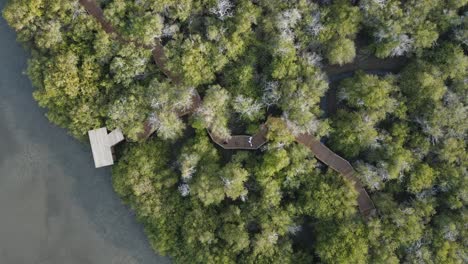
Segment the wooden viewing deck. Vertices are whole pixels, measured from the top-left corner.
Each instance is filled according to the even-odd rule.
[[[104,126],[104,128],[95,129],[88,132],[94,160],[96,168],[112,165],[113,163],[113,158],[112,147],[118,143],[124,140],[124,137],[120,129],[116,129],[109,134],[108,135],[107,130]]]
[[[321,161],[334,170],[338,172],[354,184],[354,187],[359,194],[357,200],[360,212],[366,219],[375,214],[376,209],[366,190],[355,176],[356,172],[348,161],[344,159],[332,151],[313,136],[309,134],[300,134],[295,137],[297,142],[304,145],[310,149],[317,159]],[[153,59],[161,71],[175,84],[181,84],[181,77],[166,68],[167,57],[165,55],[163,47],[158,39],[155,40],[154,46],[145,45],[132,40],[125,40],[104,17],[104,12],[95,0],[79,0],[79,2],[87,11],[92,16],[100,23],[104,31],[119,41],[126,43],[133,43],[137,46],[152,50]],[[268,131],[267,124],[263,124],[259,132],[253,136],[243,135],[232,136],[229,140],[223,140],[213,135],[207,130],[210,137],[216,144],[225,149],[237,149],[254,150],[259,148],[267,142],[266,135]],[[192,107],[178,113],[178,117],[194,113],[202,103],[202,99],[197,92],[193,97],[193,102]],[[157,130],[147,121],[145,125],[144,133],[141,134],[141,138],[146,139]]]

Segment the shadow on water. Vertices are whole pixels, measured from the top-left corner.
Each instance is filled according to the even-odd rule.
[[[138,224],[129,208],[125,207],[112,188],[111,183],[110,168],[95,169],[89,147],[68,136],[65,130],[50,124],[44,115],[45,111],[39,108],[32,97],[32,87],[24,72],[28,55],[15,40],[15,34],[1,17],[0,22],[0,60],[2,64],[0,68],[0,235],[0,263],[154,263],[170,263],[169,259],[154,254],[143,232],[142,226]],[[0,0],[0,6],[3,10],[7,0]]]

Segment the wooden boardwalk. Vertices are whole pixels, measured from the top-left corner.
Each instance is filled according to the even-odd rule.
[[[239,135],[231,136],[231,138],[227,140],[220,139],[214,135],[208,130],[207,130],[210,137],[216,144],[225,149],[236,150],[254,150],[258,149],[262,146],[268,142],[266,136],[268,132],[268,128],[266,124],[263,124],[258,132],[254,136],[248,135]]]
[[[304,145],[310,149],[317,159],[329,166],[329,167],[343,175],[346,178],[353,183],[355,188],[358,193],[358,201],[359,209],[362,214],[367,217],[375,213],[375,208],[374,204],[369,196],[367,192],[359,181],[355,176],[356,172],[349,162],[332,151],[313,136],[309,134],[300,134],[295,137],[297,142]]]
[[[134,40],[125,39],[118,33],[110,22],[105,18],[103,10],[95,0],[79,0],[79,2],[91,16],[95,18],[100,24],[104,31],[112,37],[120,42],[127,43],[133,43],[135,46],[151,50],[155,63],[164,74],[168,77],[175,83],[180,84],[180,79],[167,69],[166,65],[167,59],[165,55],[163,47],[159,40],[160,39],[155,39],[153,46],[144,44]]]
[[[309,134],[301,134],[296,136],[296,141],[308,147],[316,157],[316,158],[324,163],[334,170],[338,172],[353,183],[356,190],[359,194],[357,200],[360,212],[366,219],[375,214],[375,207],[366,190],[355,176],[356,172],[348,161],[337,155],[313,136]],[[181,77],[167,69],[166,65],[167,59],[164,52],[164,48],[156,38],[154,46],[145,45],[131,40],[127,40],[120,36],[109,22],[105,18],[102,10],[95,0],[79,0],[80,4],[86,9],[88,13],[96,19],[101,25],[104,31],[119,41],[126,43],[133,43],[137,46],[152,50],[152,53],[155,63],[159,68],[174,84],[181,84]],[[268,131],[268,124],[263,124],[259,132],[253,136],[243,135],[232,136],[229,140],[223,140],[213,135],[207,130],[210,137],[216,144],[225,149],[235,149],[254,150],[259,148],[267,142],[266,135]],[[191,107],[183,111],[178,112],[178,116],[182,116],[196,112],[197,108],[202,104],[202,100],[197,91],[193,98],[193,103]],[[145,124],[145,129],[141,136],[142,140],[147,138],[157,130],[147,121]]]

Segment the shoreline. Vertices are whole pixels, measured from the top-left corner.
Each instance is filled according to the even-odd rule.
[[[149,244],[143,231],[143,226],[137,222],[133,212],[123,204],[112,188],[110,168],[96,170],[93,166],[91,153],[89,147],[71,137],[65,130],[50,123],[44,115],[46,111],[38,106],[32,95],[34,89],[26,75],[22,73],[26,70],[26,62],[29,56],[16,40],[16,35],[2,18],[0,22],[2,36],[0,51],[3,65],[0,69],[0,207],[2,213],[0,220],[0,263],[81,263],[128,263],[157,264],[170,263],[169,258],[155,255]],[[1,0],[0,5],[2,10],[7,0]]]

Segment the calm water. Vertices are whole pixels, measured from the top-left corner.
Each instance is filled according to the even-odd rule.
[[[38,107],[31,94],[33,89],[27,77],[22,73],[25,69],[28,55],[15,40],[15,34],[1,17],[0,22],[0,258],[0,264],[75,264],[96,264],[171,263],[168,259],[154,254],[146,239],[141,226],[136,221],[130,210],[123,205],[112,189],[109,169],[94,169],[89,147],[68,136],[66,131],[50,124],[44,116],[44,111]],[[5,6],[6,0],[0,0],[0,7]]]

